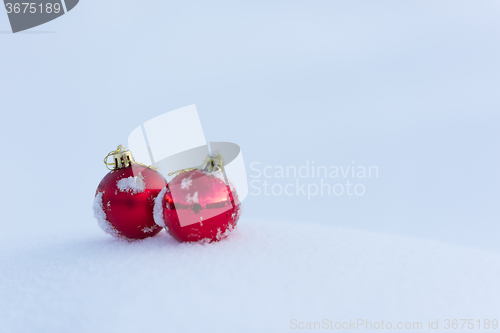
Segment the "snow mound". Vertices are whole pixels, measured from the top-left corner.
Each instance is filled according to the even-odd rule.
[[[243,218],[233,232],[221,242],[208,244],[180,244],[163,232],[155,237],[140,241],[130,242],[109,238],[97,230],[57,236],[44,236],[44,241],[34,244],[27,240],[21,247],[3,245],[0,255],[0,321],[4,332],[290,332],[292,319],[299,322],[331,320],[335,322],[361,319],[376,322],[422,322],[425,329],[430,321],[439,320],[440,328],[431,332],[444,332],[444,319],[497,319],[500,312],[500,254],[424,240],[319,225],[248,221]]]
[[[94,200],[93,207],[94,217],[97,219],[98,225],[103,231],[115,237],[119,237],[119,233],[118,232],[106,218],[106,214],[103,205],[102,200],[103,192],[98,192],[95,197]]]
[[[167,191],[167,187],[164,187],[155,199],[155,203],[153,211],[153,215],[155,223],[161,227],[166,228],[167,228],[164,222],[163,211],[163,207],[162,202],[163,204],[163,199]]]
[[[140,193],[144,192],[145,188],[145,186],[144,177],[140,173],[137,177],[132,176],[125,178],[120,179],[117,183],[117,186],[120,191],[125,192],[130,192],[133,194]]]

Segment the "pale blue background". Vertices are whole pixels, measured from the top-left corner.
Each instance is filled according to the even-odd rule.
[[[450,243],[499,251],[499,173],[500,3],[496,1],[183,1],[112,1],[84,0],[73,10],[59,19],[23,33],[12,35],[6,14],[0,13],[0,81],[2,162],[1,170],[0,239],[21,237],[25,234],[75,232],[98,227],[90,212],[95,189],[106,172],[101,159],[119,143],[126,143],[128,133],[140,123],[169,110],[196,103],[208,141],[233,141],[242,147],[247,168],[255,160],[265,165],[302,165],[307,160],[326,165],[378,165],[381,177],[368,183],[364,197],[317,197],[307,202],[304,197],[247,197],[242,224],[246,217],[335,225],[439,240]]]

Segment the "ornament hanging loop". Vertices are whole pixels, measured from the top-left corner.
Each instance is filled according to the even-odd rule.
[[[106,157],[104,159],[104,163],[109,170],[114,170],[130,166],[131,165],[135,162],[130,151],[129,151],[122,145],[118,145],[117,149],[108,153]],[[108,159],[112,156],[113,156],[113,163],[108,163]],[[109,167],[112,166],[112,168]]]
[[[218,154],[207,156],[201,166],[183,169],[169,173],[168,176],[171,176],[175,174],[179,174],[197,169],[212,173],[213,172],[220,171],[218,172],[223,172],[224,163],[222,158],[220,154],[216,153]]]

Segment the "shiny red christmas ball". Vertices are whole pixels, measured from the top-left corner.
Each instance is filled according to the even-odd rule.
[[[145,166],[137,164],[133,164],[125,167],[110,171],[102,180],[97,189],[93,208],[100,227],[106,232],[116,237],[123,237],[131,239],[143,239],[147,237],[153,236],[160,232],[162,228],[154,222],[153,210],[156,197],[165,186],[166,182],[163,176],[156,171]]]
[[[155,220],[157,224],[166,228],[170,235],[181,242],[202,241],[210,242],[222,240],[235,228],[241,212],[241,205],[234,189],[226,184],[221,172],[209,172],[198,170],[192,170],[180,174],[170,181],[157,197],[155,207]]]

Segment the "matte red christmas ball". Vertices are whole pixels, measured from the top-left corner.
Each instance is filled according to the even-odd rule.
[[[214,172],[200,170],[199,169],[182,172],[170,181],[157,197],[155,207],[155,220],[158,225],[165,227],[169,234],[181,242],[203,241],[208,242],[218,241],[225,238],[235,228],[241,212],[241,205],[234,189],[225,183],[222,173],[218,171]]]
[[[123,147],[124,151],[117,150],[113,156],[115,161],[113,170],[104,177],[97,188],[93,207],[94,213],[99,225],[105,232],[117,237],[122,237],[132,239],[142,239],[155,235],[163,229],[155,223],[153,213],[154,205],[156,197],[165,186],[166,182],[163,176],[155,170],[143,165],[137,164],[133,161],[131,154]]]

